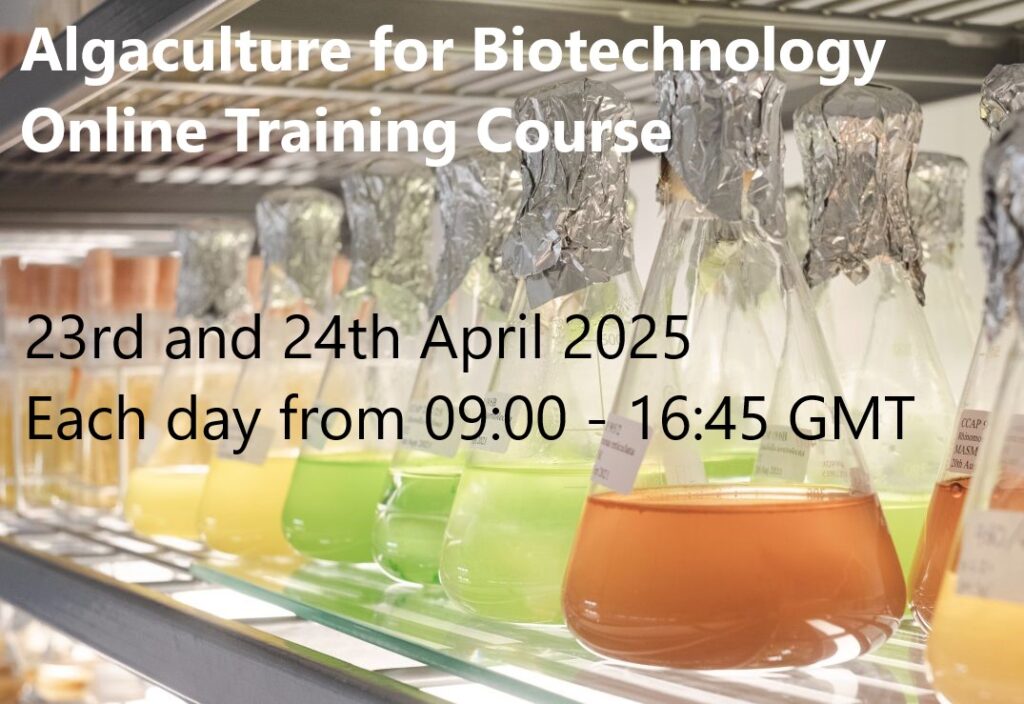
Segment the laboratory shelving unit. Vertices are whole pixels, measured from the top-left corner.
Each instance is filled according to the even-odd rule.
[[[443,73],[381,75],[368,70],[364,44],[376,26],[392,22],[398,36],[451,37],[464,49],[475,26],[525,26],[526,38],[561,37],[578,28],[586,39],[648,37],[651,24],[664,24],[670,37],[756,37],[764,23],[776,25],[780,42],[791,36],[890,39],[878,79],[901,86],[924,102],[976,92],[981,79],[994,64],[1024,61],[1024,3],[1016,0],[399,0],[109,0],[78,22],[80,40],[201,36],[224,22],[258,36],[345,37],[356,46],[356,60],[347,74],[122,76],[110,87],[88,90],[77,73],[13,72],[0,80],[0,246],[77,237],[82,232],[118,232],[147,246],[159,247],[183,216],[247,213],[266,187],[315,183],[332,189],[353,155],[236,154],[216,116],[227,105],[260,106],[265,117],[311,119],[314,106],[325,105],[331,116],[355,117],[380,104],[388,117],[455,119],[469,126],[482,111],[569,75],[567,69],[546,74],[474,74],[467,54],[458,54]],[[922,635],[908,624],[882,649],[847,666],[771,675],[656,673],[603,663],[556,630],[509,627],[472,622],[427,594],[390,594],[346,612],[343,593],[311,600],[286,569],[241,571],[216,562],[197,545],[150,541],[133,535],[115,516],[85,525],[55,514],[27,516],[0,514],[0,600],[10,602],[187,700],[212,703],[497,701],[500,696],[547,702],[618,702],[631,700],[725,704],[745,702],[935,702],[924,678]],[[211,129],[210,147],[203,155],[33,154],[21,145],[20,122],[32,107],[51,106],[70,116],[96,116],[110,104],[135,106],[139,117],[205,118]],[[633,102],[640,119],[654,116],[650,77],[621,72],[601,77],[618,85]],[[814,76],[789,77],[788,113],[818,87]],[[371,573],[344,575],[361,596],[389,592]]]

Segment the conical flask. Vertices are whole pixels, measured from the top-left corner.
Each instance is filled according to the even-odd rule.
[[[1006,341],[1010,349],[964,503],[962,515],[934,612],[933,629],[928,643],[927,658],[934,686],[944,701],[968,704],[985,702],[1024,703],[1024,644],[1019,637],[1024,627],[1024,410],[1024,337],[1020,334],[1024,303],[1021,295],[1024,273],[1018,266],[1003,269],[999,278],[990,278],[986,296],[986,333],[990,340]],[[983,165],[985,211],[979,233],[988,253],[1006,261],[1018,259],[1024,241],[1024,116],[1011,117],[986,152]]]
[[[587,489],[590,465],[601,437],[598,422],[604,418],[622,365],[621,356],[607,359],[598,349],[612,350],[625,341],[614,325],[598,325],[607,314],[619,315],[628,324],[639,303],[639,284],[633,263],[631,227],[626,211],[629,156],[613,149],[610,131],[602,132],[599,151],[561,153],[551,144],[523,155],[521,165],[524,199],[511,233],[502,250],[502,266],[520,281],[509,312],[521,344],[497,361],[482,415],[489,419],[473,426],[481,434],[472,442],[445,531],[439,569],[443,589],[460,606],[485,617],[524,623],[550,623],[562,620],[559,596],[563,575]],[[619,90],[600,82],[585,79],[563,83],[516,100],[515,121],[540,120],[550,131],[558,120],[581,129],[588,146],[596,135],[595,122],[614,123],[631,117],[633,110]]]
[[[1005,282],[1019,276],[1015,240],[1002,241],[995,237],[997,229],[989,214],[989,227],[982,228],[979,243],[984,254],[987,276],[985,317],[990,335],[983,332],[977,337],[969,372],[962,390],[956,420],[949,437],[947,454],[934,487],[926,522],[912,568],[909,585],[911,607],[918,622],[926,629],[930,628],[936,600],[949,562],[949,555],[965,498],[975,470],[977,457],[996,398],[1000,390],[1007,358],[1014,346],[1018,333],[1016,317],[997,307],[997,302],[1002,300]],[[982,88],[981,113],[995,138],[1024,87],[1024,64],[997,66],[989,75]]]
[[[856,418],[878,419],[877,438],[869,429],[860,435],[860,443],[905,572],[909,571],[925,518],[936,469],[945,454],[946,436],[956,408],[924,312],[924,281],[921,246],[910,215],[907,179],[921,130],[921,109],[909,95],[888,86],[846,86],[823,92],[797,111],[795,126],[803,160],[809,206],[811,245],[804,268],[812,290],[823,287],[817,305],[825,328],[836,335],[827,339],[838,371],[843,392]],[[882,408],[886,397],[908,397],[905,413],[871,414],[872,408]]]
[[[281,530],[281,514],[302,440],[301,413],[292,413],[286,427],[279,411],[290,396],[292,408],[302,409],[312,406],[324,365],[323,355],[313,347],[317,334],[300,335],[301,323],[287,322],[290,315],[300,313],[310,319],[310,331],[325,327],[319,313],[330,306],[331,267],[338,240],[343,207],[339,198],[315,188],[273,190],[262,198],[256,207],[256,232],[264,260],[259,359],[246,360],[233,391],[231,405],[253,429],[244,444],[236,424],[230,424],[230,438],[221,442],[211,460],[198,513],[201,538],[214,550],[245,557],[282,557],[294,555]]]
[[[771,73],[665,72],[656,77],[661,118],[672,126],[671,145],[663,160],[661,191],[667,219],[641,309],[659,323],[685,315],[685,324],[645,351],[653,356],[628,359],[594,470],[594,479],[566,578],[563,600],[568,626],[587,648],[616,659],[646,665],[692,669],[771,668],[840,662],[869,651],[893,632],[904,609],[905,591],[895,552],[857,446],[834,420],[835,378],[799,267],[785,239],[780,112],[784,87]],[[748,377],[741,397],[714,397],[766,356],[773,366],[765,378]],[[723,447],[748,460],[724,473],[719,460]],[[716,326],[730,329],[730,336],[714,334]]]
[[[342,337],[352,354],[331,359],[319,387],[316,404],[321,411],[315,420],[322,432],[311,432],[314,439],[303,446],[285,504],[282,519],[284,535],[295,550],[309,557],[338,562],[368,563],[372,561],[371,536],[377,504],[387,486],[389,466],[397,438],[392,414],[387,417],[366,416],[360,432],[359,409],[402,409],[409,396],[418,363],[417,337],[422,327],[432,280],[429,258],[432,229],[432,207],[435,189],[431,170],[414,163],[393,159],[378,159],[342,179],[347,218],[352,235],[352,269],[346,290],[342,293],[340,318],[347,329],[356,320],[370,331],[361,344],[366,358],[356,359],[354,333]],[[397,335],[375,336],[372,330],[386,326],[397,330]],[[376,338],[382,340],[375,354],[370,354],[369,344]],[[342,409],[352,417],[348,421],[328,409]]]
[[[379,504],[373,531],[374,561],[394,579],[424,584],[436,583],[444,531],[465,460],[465,452],[457,432],[440,441],[431,436],[426,420],[427,412],[438,419],[437,428],[444,428],[450,411],[444,400],[449,398],[453,415],[464,397],[484,394],[493,372],[494,354],[477,359],[453,358],[448,349],[431,346],[419,366],[405,412],[405,435],[391,461],[389,484]],[[469,333],[482,344],[484,334],[496,339],[499,328],[506,322],[516,280],[501,267],[500,248],[510,232],[523,195],[518,154],[495,154],[476,149],[437,171],[437,186],[445,241],[430,302],[430,313],[435,316],[424,343],[443,344],[445,335],[457,340]]]
[[[980,315],[972,311],[965,279],[958,261],[963,235],[963,196],[967,173],[967,163],[955,156],[933,152],[920,152],[917,156],[908,181],[913,229],[919,234],[924,262],[926,303],[924,310],[930,329],[952,389],[959,391],[964,385],[980,326]]]
[[[178,321],[167,338],[168,351],[175,354],[162,365],[161,380],[147,416],[146,436],[132,457],[125,499],[125,518],[137,532],[153,536],[167,536],[193,540],[199,537],[198,512],[208,468],[216,446],[202,435],[188,438],[188,413],[206,419],[211,408],[228,408],[242,362],[234,356],[235,344],[245,347],[237,351],[244,353],[252,349],[252,336],[239,331],[250,308],[246,281],[248,256],[256,239],[251,225],[245,220],[215,219],[194,222],[176,232],[177,248],[182,258],[176,291]],[[172,437],[167,426],[170,420],[178,437]],[[199,342],[209,346],[201,356]],[[218,339],[223,339],[223,352]]]

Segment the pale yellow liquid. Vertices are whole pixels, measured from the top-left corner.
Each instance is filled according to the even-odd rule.
[[[15,504],[15,492],[13,432],[13,419],[9,405],[10,397],[0,400],[4,405],[0,407],[0,508],[13,508]],[[3,388],[3,391],[10,391],[10,388]]]
[[[1024,704],[1024,625],[1024,603],[1020,603],[961,595],[956,592],[956,575],[948,571],[941,588],[927,650],[927,657],[936,690],[952,704]]]
[[[108,441],[91,437],[86,426],[88,415],[99,408],[116,408],[119,391],[115,372],[84,374],[80,387],[80,396],[72,400],[83,414],[83,437],[77,475],[71,501],[77,507],[105,510],[114,509],[118,503],[120,491],[120,471],[119,454],[121,450],[120,443],[117,439],[117,422],[112,414],[105,414],[98,417],[94,425],[98,434],[113,436]]]
[[[137,532],[153,536],[168,536],[194,540],[199,538],[198,518],[207,472],[207,465],[184,465],[168,467],[147,467],[134,470],[129,477],[125,501],[125,517]]]
[[[297,459],[296,454],[269,456],[262,466],[215,457],[212,461],[200,504],[199,519],[200,534],[208,546],[216,550],[241,556],[290,556],[295,554],[285,538],[282,527],[282,512]]]

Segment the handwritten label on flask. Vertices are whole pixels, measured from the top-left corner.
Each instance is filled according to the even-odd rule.
[[[645,439],[644,426],[640,423],[612,413],[607,419],[592,473],[592,482],[610,489],[621,494],[629,494],[632,490],[649,443],[649,436]]]
[[[427,426],[428,404],[423,402],[415,401],[410,403],[404,418],[404,431],[401,445],[408,449],[445,457],[454,457],[458,450],[461,438],[461,424],[455,420],[451,431],[446,438],[438,439],[431,436]],[[448,411],[447,407],[436,402],[431,410],[432,429],[436,432],[446,429],[448,420],[445,416]]]
[[[273,429],[265,426],[256,426],[252,431],[247,445],[241,453],[235,454],[234,450],[238,448],[241,443],[241,439],[230,439],[222,441],[218,446],[217,453],[219,458],[257,465],[261,465],[265,463],[272,445],[275,433]]]
[[[505,453],[510,445],[511,439],[507,429],[514,426],[514,415],[505,418],[509,410],[511,395],[500,392],[493,392],[484,396],[486,419],[483,433],[477,438],[468,442],[473,449],[496,453]]]
[[[962,595],[1024,603],[1024,512],[990,509],[969,514],[964,521],[957,575],[957,592]]]
[[[957,434],[948,464],[947,471],[951,473],[962,474],[973,474],[978,451],[988,422],[989,412],[982,410],[964,409],[960,414],[957,426]]]
[[[781,480],[791,482],[802,482],[806,476],[811,443],[797,436],[788,426],[773,425],[768,427],[759,447],[755,467],[754,480]]]

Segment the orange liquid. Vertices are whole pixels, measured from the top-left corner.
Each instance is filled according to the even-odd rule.
[[[567,576],[562,600],[568,626],[587,647],[608,657],[649,665],[696,669],[762,668],[792,667],[850,660],[881,644],[896,628],[905,608],[905,586],[901,569],[876,496],[810,487],[735,487],[654,488],[623,496],[609,493],[589,497]]]
[[[930,630],[936,602],[944,575],[948,566],[949,556],[969,484],[970,477],[959,477],[936,484],[930,504],[926,522],[910,575],[911,608],[917,620],[926,630]]]

